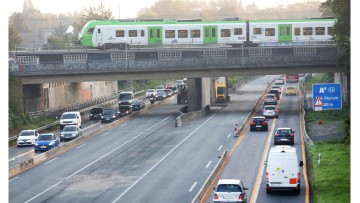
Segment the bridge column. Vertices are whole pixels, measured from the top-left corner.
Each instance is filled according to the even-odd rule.
[[[22,86],[23,96],[23,104],[24,112],[31,112],[40,111],[42,108],[43,102],[42,88],[42,84],[28,84]]]
[[[210,104],[210,78],[190,78],[187,80],[188,90],[188,112],[191,112],[200,110],[205,106]]]
[[[334,83],[340,83],[341,85],[342,100],[343,104],[347,104],[346,105],[350,103],[350,73],[340,72],[338,73],[334,73]]]

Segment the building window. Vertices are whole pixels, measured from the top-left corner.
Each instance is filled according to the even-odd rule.
[[[234,28],[234,35],[242,35],[242,28]]]
[[[165,38],[175,38],[175,30],[165,30]]]
[[[178,38],[188,38],[188,30],[178,30]]]
[[[129,30],[129,37],[137,37],[137,30]]]
[[[230,29],[221,29],[221,37],[230,37]]]
[[[265,28],[265,36],[275,36],[275,28]]]
[[[124,37],[125,33],[124,30],[116,30],[116,37]]]
[[[313,35],[313,28],[311,27],[304,27],[303,30],[303,35]]]
[[[261,35],[262,33],[262,28],[253,28],[253,34],[256,35]]]
[[[191,38],[200,38],[200,34],[201,36],[200,31],[200,30],[191,30]]]

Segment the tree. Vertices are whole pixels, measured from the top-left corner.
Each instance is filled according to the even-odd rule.
[[[112,17],[112,13],[109,7],[107,10],[104,5],[101,3],[100,5],[96,7],[92,7],[86,8],[85,9],[81,11],[81,16],[80,23],[75,25],[78,28],[82,28],[88,21],[93,20],[104,20],[115,19]]]
[[[13,50],[22,43],[23,40],[19,33],[14,24],[9,24],[9,50]]]

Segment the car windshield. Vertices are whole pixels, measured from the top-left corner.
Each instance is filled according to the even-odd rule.
[[[264,118],[253,118],[253,121],[256,122],[260,122],[264,121]]]
[[[64,131],[76,131],[76,126],[65,126],[63,130]]]
[[[93,108],[91,111],[92,114],[98,114],[102,112],[102,108]]]
[[[155,90],[154,89],[150,89],[146,91],[150,93],[155,92]]]
[[[115,114],[114,110],[110,109],[106,109],[104,110],[103,111],[103,115],[110,115]]]
[[[43,135],[39,135],[38,140],[41,140],[39,141],[44,140],[52,140],[52,135],[50,134],[41,134]]]
[[[242,192],[240,187],[239,185],[231,184],[222,184],[218,186],[217,191],[218,192]]]
[[[137,105],[142,103],[142,101],[140,100],[136,100],[132,103],[134,104],[138,104]]]
[[[270,93],[276,93],[274,94],[278,93],[278,90],[270,90]]]
[[[275,107],[273,106],[269,106],[265,107],[265,110],[275,110]]]
[[[76,114],[74,113],[68,113],[66,114],[62,114],[61,119],[75,119],[76,118]]]
[[[23,131],[18,135],[21,136],[33,136],[34,134],[34,132],[32,131]]]
[[[131,98],[131,94],[120,94],[119,99],[120,100],[130,100]]]
[[[266,98],[270,98],[271,99],[275,97],[274,95],[267,95]]]
[[[293,87],[287,87],[288,90],[292,90],[296,88]]]

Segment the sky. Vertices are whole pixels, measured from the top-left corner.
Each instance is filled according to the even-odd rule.
[[[62,3],[54,3],[54,0],[32,0],[33,5],[39,10],[43,13],[51,13],[55,14],[72,12],[76,11],[80,11],[85,8],[89,8],[91,6],[98,6],[102,2],[105,6],[105,8],[111,8],[113,14],[115,18],[132,18],[136,16],[138,11],[142,8],[150,7],[156,0],[120,0],[116,1],[112,0],[61,0]],[[245,5],[255,3],[260,8],[275,7],[279,5],[284,5],[296,3],[302,3],[312,1],[310,0],[242,0],[244,6]],[[9,0],[9,15],[14,12],[22,12],[24,0]],[[318,1],[323,2],[326,0],[319,0]],[[119,16],[119,10],[120,12],[120,17]],[[318,0],[311,0],[314,1]]]

